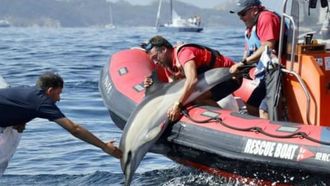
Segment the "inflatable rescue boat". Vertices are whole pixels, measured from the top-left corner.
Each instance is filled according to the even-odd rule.
[[[280,69],[283,74],[282,97],[285,101],[285,105],[282,110],[273,110],[286,116],[275,121],[263,119],[240,112],[208,106],[187,106],[183,116],[178,122],[171,124],[156,145],[164,145],[166,150],[156,152],[164,155],[178,163],[197,168],[211,173],[238,179],[258,180],[259,184],[284,183],[295,184],[314,176],[327,182],[330,171],[330,111],[327,106],[330,102],[330,53],[327,49],[326,39],[330,36],[314,32],[314,39],[308,40],[315,26],[311,25],[307,11],[304,15],[295,11],[310,9],[312,15],[317,14],[325,9],[324,3],[317,6],[315,10],[311,3],[305,3],[305,0],[283,1],[282,28],[281,36],[282,40],[280,47],[286,45],[286,55],[285,68]],[[104,66],[100,77],[99,86],[103,99],[112,119],[119,129],[123,129],[128,118],[145,96],[145,89],[143,85],[144,78],[148,76],[154,71],[159,70],[150,60],[142,49],[135,48],[120,51],[112,55],[108,63]],[[235,92],[235,97],[245,102],[249,98],[246,94],[252,86],[253,80],[244,79],[243,84],[239,90]],[[287,28],[284,34],[285,23]],[[283,40],[285,33],[287,38]],[[302,29],[302,25],[307,27]]]

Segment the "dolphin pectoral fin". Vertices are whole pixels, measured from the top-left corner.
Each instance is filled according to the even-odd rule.
[[[163,123],[155,127],[148,131],[148,133],[146,134],[144,143],[146,143],[153,140],[154,139],[159,136],[160,136],[161,132],[165,130],[163,130],[164,128],[165,126],[166,128],[166,122]]]

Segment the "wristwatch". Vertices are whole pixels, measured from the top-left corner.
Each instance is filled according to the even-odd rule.
[[[245,58],[240,62],[244,65],[247,65],[247,59]]]
[[[181,110],[182,109],[182,105],[180,101],[177,101],[173,104],[176,106]]]

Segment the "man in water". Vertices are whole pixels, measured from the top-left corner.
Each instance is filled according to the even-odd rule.
[[[268,109],[267,102],[265,98],[266,94],[265,73],[265,67],[261,61],[260,63],[260,58],[267,45],[271,51],[272,50],[277,52],[278,48],[280,33],[280,17],[275,13],[266,9],[261,4],[260,0],[237,0],[234,7],[233,6],[229,13],[236,13],[239,17],[244,23],[246,27],[245,36],[245,41],[246,45],[245,50],[242,61],[233,65],[230,69],[231,73],[237,73],[239,68],[245,65],[250,65],[256,63],[257,65],[256,71],[255,75],[256,79],[259,83],[252,94],[247,103],[248,109],[251,114],[257,115],[258,113],[257,107],[259,107],[259,116],[262,118],[268,119]]]
[[[172,121],[177,120],[180,116],[182,105],[193,91],[198,80],[198,74],[202,73],[213,68],[230,68],[234,63],[231,59],[222,55],[217,51],[201,45],[191,44],[184,44],[180,46],[174,47],[166,39],[161,36],[153,36],[144,47],[150,58],[155,64],[161,66],[164,71],[165,76],[160,77],[160,79],[169,82],[179,79],[186,78],[181,97],[175,102],[168,112],[168,118]],[[241,84],[240,79],[230,79],[214,87],[206,94],[199,98],[198,97],[197,103],[215,106],[219,106],[216,102],[227,96],[239,88]],[[150,78],[146,78],[145,82],[145,86],[148,86],[152,83]]]
[[[43,118],[55,122],[69,132],[74,136],[103,150],[104,152],[117,158],[121,158],[122,153],[113,143],[113,141],[106,143],[102,141],[87,130],[65,117],[65,116],[56,105],[56,102],[60,100],[60,95],[62,91],[64,83],[63,79],[56,73],[48,72],[41,75],[37,81],[35,87],[29,86],[20,86],[0,89],[0,177],[7,167],[9,161],[15,152],[20,140],[21,134],[24,131],[26,123],[35,118]]]

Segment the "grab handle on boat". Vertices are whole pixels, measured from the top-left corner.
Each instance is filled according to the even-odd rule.
[[[296,72],[285,69],[280,69],[284,72],[288,74],[294,75],[293,76],[297,79],[303,90],[305,94],[307,100],[306,107],[306,118],[307,122],[309,125],[313,125],[310,120],[310,115],[309,117],[310,109],[311,96],[310,94],[307,88],[307,87],[302,79]],[[317,109],[315,106],[315,113],[317,113]]]

